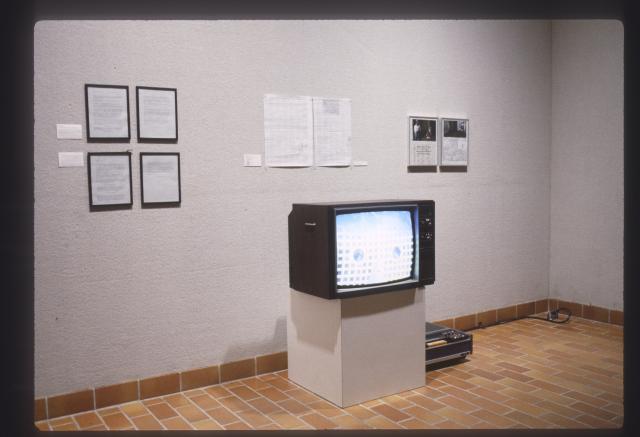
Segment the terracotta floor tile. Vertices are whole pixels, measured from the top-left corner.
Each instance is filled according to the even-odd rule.
[[[306,404],[310,409],[321,414],[326,417],[330,418],[344,414],[344,411],[328,402],[323,400],[316,401]]]
[[[121,411],[130,418],[148,414],[148,410],[143,403],[139,401],[135,401],[130,403],[124,404],[120,406]]]
[[[206,419],[204,420],[192,423],[192,425],[195,429],[200,430],[220,430],[224,428],[218,424],[214,421],[210,419]]]
[[[226,389],[220,386],[211,386],[211,387],[204,388],[206,392],[215,398],[223,397],[227,397],[231,395],[232,395],[232,393]]]
[[[527,383],[536,387],[548,390],[556,393],[561,394],[565,393],[569,391],[567,388],[545,381],[537,379],[532,380]]]
[[[442,421],[434,425],[435,428],[440,429],[458,429],[465,428],[467,427],[457,423],[447,419],[447,420]]]
[[[317,413],[312,412],[299,417],[315,429],[332,429],[337,428],[337,425],[332,421]]]
[[[268,381],[266,382],[269,384],[283,391],[299,388],[300,387],[295,384],[294,384],[283,378],[278,377],[280,378],[275,378]]]
[[[359,404],[367,408],[370,408],[374,406],[382,404],[382,403],[379,399],[375,399]]]
[[[434,426],[426,423],[420,420],[413,418],[411,418],[398,423],[404,428],[409,429],[425,429],[434,428]]]
[[[380,404],[382,405],[377,405],[371,408],[371,410],[395,422],[405,420],[410,418],[410,416],[397,409],[385,404]]]
[[[286,391],[286,394],[304,404],[308,404],[316,401],[321,400],[321,398],[307,391],[300,388],[295,389]],[[264,395],[267,397],[269,396]],[[273,389],[276,390],[278,389]]]
[[[159,430],[164,429],[160,423],[160,422],[155,419],[151,414],[145,414],[147,415],[138,416],[131,419],[135,426],[139,430]]]
[[[413,403],[409,401],[408,401],[402,397],[395,395],[391,395],[393,396],[388,396],[381,398],[382,401],[393,407],[397,409],[400,409],[408,407],[412,405],[413,405]]]
[[[244,384],[254,390],[258,390],[271,387],[271,385],[266,382],[261,380],[256,377],[253,377],[242,380]]]
[[[202,389],[195,389],[191,390],[183,392],[183,393],[186,397],[191,398],[195,396],[200,396],[207,393]]]
[[[41,431],[47,431],[51,430],[50,425],[49,427],[48,421],[44,420],[45,421],[41,421],[35,422],[35,426]]]
[[[294,399],[286,399],[277,403],[280,407],[296,415],[303,414],[310,411],[309,407],[299,402]]]
[[[356,405],[345,408],[345,411],[350,414],[359,419],[363,420],[367,419],[376,415],[376,414],[367,408],[360,405]]]
[[[513,420],[530,428],[549,428],[554,426],[548,422],[519,411],[513,411],[504,415]]]
[[[133,425],[127,417],[123,413],[119,412],[117,413],[103,416],[102,418],[106,425],[110,430],[115,430],[126,429],[132,427]]]
[[[66,422],[68,423],[61,424],[57,426],[53,426],[50,428],[54,431],[75,431],[79,429],[75,423],[71,422]]]
[[[443,421],[444,417],[437,414],[422,407],[418,406],[413,406],[403,410],[403,412],[412,416],[420,420],[429,424],[434,424]]]
[[[497,428],[506,428],[515,424],[515,422],[501,414],[496,414],[490,411],[483,409],[481,409],[470,413],[474,416],[493,425]]]
[[[483,370],[484,369],[475,369],[472,374],[472,376],[483,378],[487,379],[491,381],[496,381],[505,378],[505,376]]]
[[[176,416],[178,416],[174,409],[172,409],[169,405],[165,403],[159,404],[147,405],[148,410],[158,419],[161,420]]]
[[[170,405],[175,408],[183,406],[188,405],[190,404],[189,399],[182,394],[180,393],[176,393],[178,394],[173,394],[168,396],[164,396],[163,399]]]
[[[268,417],[257,411],[253,410],[249,410],[247,411],[241,411],[236,413],[241,419],[252,427],[255,428],[272,422]]]
[[[578,416],[575,420],[586,424],[594,428],[616,428],[616,425],[611,421],[604,420],[594,416],[587,414],[583,414],[585,415]]]
[[[537,403],[536,405],[550,412],[558,414],[568,418],[573,419],[583,414],[581,411],[562,405],[546,400]]]
[[[495,391],[489,390],[483,387],[477,387],[477,388],[470,390],[470,392],[481,397],[497,402],[503,402],[510,398]]]
[[[569,407],[583,412],[592,416],[597,417],[603,420],[609,420],[616,416],[616,414],[593,406],[582,402],[576,402]]]
[[[269,387],[269,388],[257,390],[257,393],[275,402],[287,399],[290,397],[281,391],[273,387]]]
[[[587,395],[579,392],[573,391],[568,392],[563,395],[574,399],[591,405],[600,408],[609,403],[607,401],[597,397]]]
[[[194,428],[183,419],[179,417],[173,417],[171,418],[165,419],[161,421],[166,429],[171,430],[191,430]]]
[[[455,408],[451,407],[445,407],[445,408],[438,410],[437,414],[442,416],[449,420],[454,422],[468,427],[472,426],[480,421],[480,419],[474,416],[465,413]]]
[[[467,381],[477,384],[475,385],[477,386],[468,390],[472,391],[479,387],[496,392],[508,387],[498,382],[491,381],[484,378],[478,377],[474,377]],[[507,378],[503,378],[503,380],[505,379]]]
[[[557,426],[564,429],[570,429],[589,428],[589,425],[576,421],[564,416],[552,412],[548,412],[550,413],[543,414],[540,418]]]
[[[106,426],[102,424],[101,425],[97,425],[86,429],[82,431],[108,431],[108,428],[104,427]]]
[[[253,390],[244,385],[240,385],[242,386],[234,387],[229,389],[235,396],[246,401],[247,400],[258,398],[261,396]]]
[[[107,407],[109,408],[105,408],[97,410],[96,411],[99,415],[103,417],[103,416],[112,414],[119,413],[120,411],[119,407]]]
[[[453,396],[446,396],[439,399],[440,402],[449,406],[457,409],[466,413],[477,410],[479,406],[477,406]]]
[[[272,420],[278,424],[278,426],[284,429],[295,429],[306,424],[291,414],[282,412],[283,413],[274,413],[269,416]]]
[[[513,363],[506,362],[502,361],[504,362],[496,362],[495,365],[511,371],[514,372],[518,373],[522,373],[532,370],[528,368],[518,365],[513,364]]]
[[[372,428],[377,429],[402,429],[402,426],[397,423],[390,420],[383,416],[377,415],[364,421],[365,423]]]
[[[437,399],[437,398],[445,395],[445,393],[437,389],[429,387],[424,386],[415,389],[406,393],[408,394],[404,396],[405,400],[408,396],[412,396],[415,394],[420,394],[432,399]]]
[[[276,411],[283,412],[282,408],[273,402],[263,397],[247,401],[247,403],[260,412],[264,414],[268,414],[276,412]]]
[[[440,408],[445,408],[443,407],[447,406],[439,401],[442,397],[438,398],[438,400],[434,400],[422,395],[417,394],[406,398],[406,399],[411,402],[425,408],[429,410],[433,410],[434,411]]]
[[[602,407],[602,409],[613,413],[617,416],[623,416],[624,414],[624,407],[622,403],[612,403]]]
[[[64,416],[66,417],[57,418],[49,420],[49,425],[53,427],[55,426],[59,426],[65,424],[74,423],[72,416]]]
[[[140,401],[146,406],[152,405],[154,404],[165,403],[165,401],[160,397],[155,397],[157,398],[151,398]]]
[[[230,424],[224,425],[224,429],[229,430],[250,430],[251,428],[250,426],[243,422],[235,422]]]
[[[191,397],[190,400],[199,407],[204,410],[212,409],[221,405],[221,404],[210,396],[205,393],[204,394]]]
[[[239,421],[238,417],[222,406],[220,407],[205,411],[207,414],[217,422],[222,425],[224,425]]]
[[[234,396],[228,396],[230,397],[217,398],[218,403],[219,402],[228,409],[234,412],[241,411],[245,411],[251,409],[250,406],[240,399]]]
[[[546,410],[535,405],[518,399],[511,399],[504,402],[504,405],[508,406],[516,410],[527,414],[532,416],[537,417],[547,412]]]
[[[522,401],[533,404],[545,399],[544,395],[540,395],[538,390],[534,391],[526,392],[511,388],[508,388],[501,391],[500,393],[510,398]]]
[[[74,415],[74,418],[80,429],[85,429],[93,426],[102,425],[103,423],[99,416],[95,412],[91,412],[83,413]]]
[[[276,424],[274,423],[269,423],[269,424],[264,425],[257,428],[259,430],[280,430],[283,429]]]
[[[174,409],[185,419],[189,422],[192,423],[197,421],[204,420],[208,418],[206,414],[200,409],[194,405],[188,405],[184,406],[178,407]]]

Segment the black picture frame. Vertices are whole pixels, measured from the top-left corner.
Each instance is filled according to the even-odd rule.
[[[122,208],[130,208],[133,204],[132,176],[131,153],[132,152],[127,151],[123,152],[88,152],[87,155],[88,182],[89,194],[89,205],[92,210],[117,209]],[[102,156],[123,156],[127,157],[128,163],[128,173],[129,195],[129,202],[99,203],[94,202],[92,174],[92,158]]]
[[[137,130],[137,140],[141,143],[177,143],[178,139],[178,120],[177,97],[177,88],[152,87],[146,86],[136,86],[136,108]],[[173,136],[161,137],[156,137],[142,136],[141,131],[140,104],[140,90],[150,90],[172,92],[174,100],[174,106],[175,130]]]
[[[181,202],[181,177],[180,152],[141,152],[139,157],[140,171],[140,179],[141,201],[142,207],[163,207],[180,206]],[[145,190],[144,183],[145,175],[143,162],[145,156],[175,156],[177,161],[177,182],[178,200],[159,200],[151,201],[147,198],[145,200]]]
[[[85,92],[85,104],[86,126],[87,142],[130,142],[131,136],[130,122],[129,87],[126,85],[114,85],[92,84],[85,84],[84,88]],[[100,88],[123,89],[126,91],[126,112],[127,136],[98,136],[92,135],[92,130],[90,120],[89,95],[89,88]]]

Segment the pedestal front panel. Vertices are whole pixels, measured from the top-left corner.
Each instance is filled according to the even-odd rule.
[[[346,299],[328,300],[291,290],[287,328],[289,379],[335,404],[344,407],[389,395],[424,385],[424,328],[425,324],[424,289],[412,289]]]

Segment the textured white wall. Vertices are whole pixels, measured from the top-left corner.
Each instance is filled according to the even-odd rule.
[[[623,43],[623,25],[619,22],[610,20],[592,21],[552,21],[552,121],[550,264],[550,295],[559,299],[621,310],[623,305]]]
[[[49,395],[279,351],[286,349],[286,309],[288,298],[287,215],[293,202],[395,198],[435,199],[437,223],[436,284],[425,289],[426,319],[432,320],[548,297],[551,32],[548,21],[212,21],[208,22],[55,21],[36,23],[35,38],[35,396]],[[369,167],[288,169],[242,168],[242,153],[263,153],[262,98],[265,93],[352,98],[354,158],[368,160]],[[55,139],[55,123],[84,123],[84,83],[130,85],[133,133],[135,129],[135,85],[176,87],[178,91],[179,144],[95,144]],[[407,174],[406,116],[411,112],[470,117],[470,165],[467,173]],[[57,168],[57,151],[113,151],[133,149],[134,207],[127,211],[89,212],[86,168]],[[139,204],[138,151],[181,151],[183,200],[181,208],[142,210]]]

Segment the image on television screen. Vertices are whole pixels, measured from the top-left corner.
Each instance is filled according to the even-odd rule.
[[[336,261],[337,287],[353,287],[373,285],[403,280],[411,277],[414,258],[413,228],[410,210],[397,210],[395,211],[371,211],[337,214],[336,219]]]

